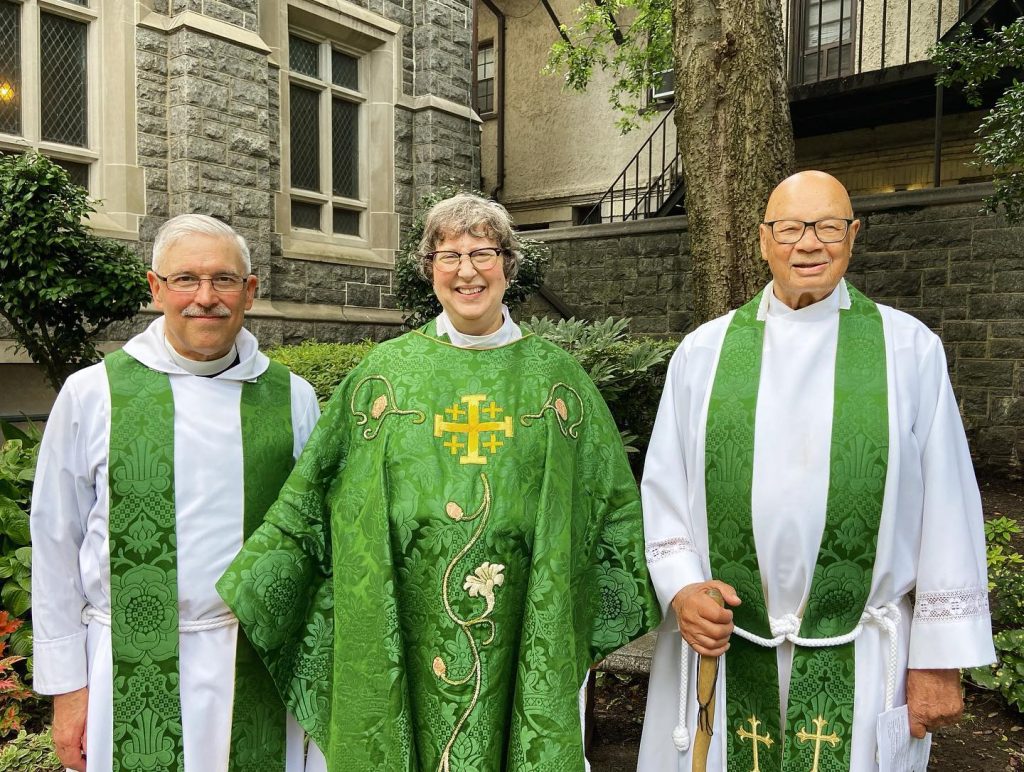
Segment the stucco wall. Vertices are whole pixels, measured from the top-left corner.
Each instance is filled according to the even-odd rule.
[[[982,184],[854,198],[854,207],[863,224],[847,278],[877,301],[902,309],[929,325],[944,341],[951,377],[976,460],[981,466],[1024,475],[1024,226],[1010,227],[1002,216],[980,214],[981,198],[992,188]],[[630,223],[554,229],[536,235],[551,247],[552,261],[545,284],[582,318],[599,319],[611,315],[632,317],[634,332],[679,337],[692,328],[689,242],[686,217]],[[524,310],[524,315],[554,313],[552,307],[537,297]]]
[[[614,127],[618,116],[608,102],[611,75],[596,70],[591,88],[581,94],[565,89],[562,77],[542,73],[551,45],[558,40],[557,32],[542,6],[527,0],[511,0],[506,6],[506,80],[505,183],[498,196],[523,225],[546,223],[553,228],[571,222],[573,205],[595,200],[610,186],[664,114],[657,111],[653,121],[624,136]],[[884,125],[875,128],[803,138],[797,141],[797,168],[822,168],[848,175],[853,193],[880,192],[927,186],[933,181],[934,126],[931,120]],[[923,61],[935,39],[939,0],[886,0],[885,41],[885,66],[902,65],[907,59],[907,8],[910,1],[910,62]],[[975,114],[944,117],[943,184],[978,181],[985,172],[969,164],[979,115]],[[849,0],[855,4],[854,32],[864,39],[863,47],[855,43],[858,71],[876,70],[882,63],[882,0]],[[484,120],[481,138],[481,163],[484,191],[492,191],[496,184],[497,120]],[[477,0],[476,9],[479,41],[496,40],[495,16]],[[947,0],[941,3],[941,29],[944,33],[959,17],[959,5]],[[560,21],[568,24],[574,17],[575,0],[556,0],[551,4]],[[674,146],[674,126],[670,127],[670,146]]]
[[[549,49],[558,39],[558,33],[542,5],[530,0],[512,0],[500,5],[506,16],[506,45],[505,182],[499,197],[515,213],[519,224],[539,222],[571,222],[572,205],[596,201],[636,152],[664,113],[656,112],[653,122],[623,136],[614,124],[616,118],[607,102],[611,79],[609,75],[595,70],[594,80],[588,91],[580,94],[565,87],[563,77],[542,73]],[[495,155],[497,120],[486,120],[481,137],[483,189],[489,193],[496,186]],[[496,40],[495,17],[482,4],[477,4],[478,41]],[[561,22],[570,23],[577,3],[572,0],[554,0],[551,4]],[[668,148],[675,149],[674,126],[669,127]]]

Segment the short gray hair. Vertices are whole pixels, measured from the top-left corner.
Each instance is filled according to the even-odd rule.
[[[211,216],[199,214],[181,214],[166,221],[157,232],[152,249],[152,270],[156,273],[164,255],[169,248],[186,236],[198,234],[221,238],[233,243],[243,264],[245,275],[251,274],[251,259],[249,249],[244,238],[229,225]]]
[[[455,238],[467,234],[482,238],[493,238],[499,247],[505,250],[504,271],[506,280],[511,281],[518,273],[521,256],[520,243],[514,231],[514,223],[508,211],[499,203],[471,193],[461,193],[437,203],[427,212],[418,253],[420,257],[419,266],[421,274],[430,281],[432,268],[429,260],[423,259],[426,254],[435,250],[438,244],[448,238]]]

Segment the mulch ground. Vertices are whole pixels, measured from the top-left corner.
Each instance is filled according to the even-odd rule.
[[[1024,716],[1008,706],[998,693],[989,692],[967,684],[965,691],[965,710],[963,719],[957,726],[939,730],[934,737],[929,769],[944,772],[1024,772]],[[639,676],[621,677],[602,674],[598,681],[595,698],[595,722],[590,757],[593,772],[635,772],[647,690],[647,678]],[[1024,482],[982,477],[980,483],[986,518],[1004,516],[1014,518],[1024,526]],[[1016,550],[1024,553],[1024,538],[1018,537],[1015,543]]]

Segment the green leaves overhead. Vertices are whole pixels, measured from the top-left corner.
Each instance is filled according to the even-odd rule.
[[[986,201],[987,207],[994,212],[1002,208],[1011,222],[1024,222],[1024,84],[1014,77],[982,121],[977,131],[980,138],[975,147],[980,167],[991,167],[995,191]],[[1015,74],[1024,68],[1024,16],[1011,24],[998,30],[988,30],[984,38],[974,38],[968,25],[962,26],[951,41],[935,46],[932,58],[939,70],[937,81],[942,86],[962,85],[967,101],[979,108],[982,104],[982,86],[998,81],[1005,74]]]
[[[639,126],[649,113],[647,95],[650,89],[661,85],[660,72],[673,69],[672,46],[672,3],[668,0],[585,0],[575,10],[575,22],[560,27],[571,43],[562,38],[552,45],[545,72],[563,74],[568,87],[577,91],[585,91],[593,78],[595,69],[611,72],[613,78],[609,93],[609,102],[620,115],[617,125],[623,133]]]

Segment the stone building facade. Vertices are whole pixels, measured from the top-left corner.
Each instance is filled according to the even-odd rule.
[[[944,342],[951,378],[978,467],[1024,475],[1024,226],[1010,226],[1002,216],[982,214],[982,198],[992,189],[987,183],[853,198],[854,212],[862,221],[847,279],[874,300],[904,310],[929,326]],[[581,318],[632,317],[631,332],[678,338],[693,328],[689,244],[685,216],[633,222],[553,229],[530,234],[549,245],[552,260],[546,276],[547,287],[567,309]],[[523,314],[559,314],[539,296],[528,304]]]
[[[171,216],[186,212],[210,213],[234,226],[249,242],[260,288],[248,323],[265,345],[314,338],[323,341],[381,338],[396,334],[403,318],[392,293],[393,259],[416,200],[440,185],[478,186],[480,121],[471,108],[472,6],[470,0],[54,0],[0,0],[0,45],[16,42],[16,57],[0,56],[0,78],[17,98],[13,108],[0,103],[0,153],[35,149],[61,162],[100,204],[90,223],[99,234],[132,243],[146,262],[156,229]],[[0,331],[0,412],[45,410],[52,398],[24,358],[12,353],[9,331]],[[71,114],[80,131],[54,130],[50,100]],[[113,346],[150,321],[145,309],[138,319],[110,333]]]

